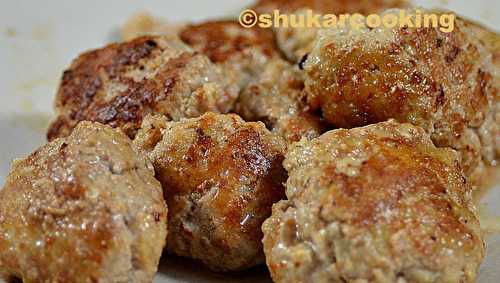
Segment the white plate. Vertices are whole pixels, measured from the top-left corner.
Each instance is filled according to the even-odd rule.
[[[99,47],[107,43],[118,39],[118,28],[134,13],[140,11],[148,11],[155,15],[174,21],[192,21],[238,14],[241,9],[252,2],[251,0],[238,1],[230,0],[184,0],[180,1],[166,0],[149,1],[119,0],[108,1],[102,0],[71,1],[67,0],[18,0],[12,1],[2,0],[0,11],[0,131],[2,138],[0,145],[0,181],[2,185],[13,158],[25,156],[45,141],[44,136],[47,124],[52,114],[52,101],[61,73],[78,54],[88,49]],[[161,264],[155,282],[270,282],[264,267],[240,274],[225,276],[208,272],[195,263],[174,257],[165,257]],[[427,8],[438,7],[447,8],[494,28],[500,28],[500,1],[482,0],[442,0],[438,1],[426,0],[417,0],[413,2]],[[482,266],[479,282],[499,282],[500,275],[500,235],[490,234],[487,238],[487,257]],[[490,190],[480,206],[492,215],[500,215],[500,186],[497,181],[496,187]]]

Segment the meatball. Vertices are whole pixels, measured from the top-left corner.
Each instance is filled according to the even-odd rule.
[[[78,122],[84,120],[95,121],[121,128],[129,137],[133,137],[140,126],[143,118],[150,113],[166,114],[170,119],[177,120],[184,117],[196,117],[208,111],[227,112],[231,109],[238,95],[238,87],[228,82],[222,70],[210,62],[206,56],[194,52],[182,42],[159,36],[145,36],[124,43],[112,44],[100,49],[84,53],[73,62],[69,69],[64,72],[55,103],[58,116],[49,128],[48,140],[68,135]]]
[[[391,118],[421,126],[429,133],[436,145],[452,147],[460,152],[460,162],[472,184],[478,184],[484,171],[484,164],[494,162],[496,156],[492,140],[500,135],[498,124],[494,122],[496,111],[494,105],[498,104],[498,77],[491,61],[491,55],[477,39],[463,21],[456,19],[454,31],[448,33],[432,28],[364,29],[325,29],[320,31],[316,40],[317,44],[305,63],[307,100],[312,109],[321,109],[324,119],[338,127],[349,128],[380,122]],[[415,10],[406,10],[407,15],[415,15]],[[385,13],[395,13],[399,15],[399,10],[390,10]]]
[[[161,184],[155,179],[152,165],[134,149],[131,142],[123,133],[98,123],[83,122],[78,125],[70,136],[55,140],[41,147],[26,158],[14,161],[4,188],[0,192],[0,275],[9,282],[18,279],[26,283],[31,282],[151,282],[155,274],[167,233],[167,209],[162,196]]]
[[[379,12],[389,8],[402,7],[406,6],[407,1],[403,0],[290,0],[259,0],[252,8],[258,13],[273,14],[274,10],[278,10],[282,14],[295,14],[299,17],[303,17],[307,15],[307,10],[311,10],[315,14],[333,14],[337,16],[348,13],[360,13],[366,15]],[[318,28],[305,26],[307,27],[280,27],[276,29],[277,44],[290,61],[297,62],[301,58],[312,50],[315,38]]]
[[[246,87],[240,95],[235,111],[242,116],[245,120],[258,121],[263,121],[270,129],[283,137],[287,143],[299,141],[303,136],[310,139],[318,136],[323,132],[325,127],[317,113],[312,113],[308,111],[308,107],[305,102],[305,96],[303,92],[304,84],[302,72],[281,59],[276,59],[269,62],[263,72]]]
[[[496,93],[496,98],[494,98],[491,105],[491,109],[488,113],[480,129],[481,142],[483,155],[487,156],[486,160],[493,160],[492,163],[497,165],[500,154],[500,100],[498,97],[498,91],[500,88],[500,81],[499,77],[500,71],[500,35],[476,23],[464,19],[473,34],[477,36],[481,42],[492,55],[492,61],[494,65],[495,71],[492,82]]]
[[[209,57],[212,61],[226,70],[229,77],[242,88],[246,86],[250,79],[261,73],[270,59],[280,57],[277,46],[275,44],[274,34],[271,29],[267,29],[255,27],[251,28],[246,28],[240,25],[238,21],[228,20],[223,20],[219,21],[211,21],[195,25],[188,26],[180,31],[180,38],[195,50]]]
[[[283,183],[286,179],[286,174],[282,166],[285,145],[281,139],[268,131],[262,123],[244,122],[239,116],[232,114],[227,115],[208,113],[198,118],[188,119],[178,122],[167,122],[165,118],[160,116],[152,116],[146,119],[134,142],[142,149],[152,162],[158,179],[162,183],[165,199],[169,208],[169,232],[167,240],[167,250],[178,255],[198,259],[214,271],[228,271],[241,270],[263,262],[261,223],[271,214],[271,205],[284,197]]]
[[[263,223],[264,239],[264,250],[268,267],[275,282],[474,282],[484,253],[484,245],[481,238],[479,224],[471,202],[471,191],[456,161],[456,154],[452,149],[436,148],[424,130],[410,124],[400,124],[392,120],[360,128],[333,130],[311,141],[304,140],[293,145],[286,155],[284,165],[289,175],[286,187],[287,200],[274,204],[272,216]]]
[[[467,19],[462,19],[468,26],[472,31],[475,36],[479,38],[479,39],[484,45],[493,55],[493,61],[496,66],[500,68],[500,34],[485,27],[478,23],[471,21]]]

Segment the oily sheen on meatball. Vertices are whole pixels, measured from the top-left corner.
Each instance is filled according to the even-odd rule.
[[[78,125],[70,136],[55,140],[41,147],[27,157],[14,162],[3,189],[0,193],[0,275],[8,281],[19,279],[26,283],[40,282],[152,282],[167,235],[167,209],[162,196],[161,186],[155,178],[151,164],[134,149],[131,142],[123,133],[98,123],[83,122]]]
[[[309,105],[314,109],[320,109],[325,120],[337,127],[350,128],[381,122],[390,118],[420,126],[428,132],[436,146],[451,147],[459,151],[460,163],[472,185],[478,185],[483,178],[485,166],[495,162],[499,152],[495,141],[500,135],[500,128],[498,123],[499,83],[498,71],[492,62],[492,55],[476,37],[469,25],[458,18],[454,23],[454,30],[448,33],[442,31],[438,28],[366,28],[352,29],[348,26],[344,28],[320,30],[316,39],[315,47],[304,64],[307,78],[305,82]],[[401,10],[395,9],[384,12],[398,15],[402,12],[415,17],[416,9]],[[436,13],[421,9],[420,13]]]
[[[208,113],[198,118],[187,119],[177,122],[169,122],[162,116],[151,116],[146,119],[134,142],[150,159],[155,169],[157,178],[162,184],[165,199],[169,208],[169,234],[167,240],[167,250],[181,256],[197,259],[215,271],[230,271],[246,269],[263,262],[261,223],[270,216],[272,204],[283,198],[286,175],[282,162],[286,145],[280,137],[268,131],[261,122],[245,122],[238,115]]]
[[[334,282],[475,282],[479,267],[484,255],[484,247],[480,232],[479,223],[471,203],[471,190],[457,162],[457,156],[453,150],[446,148],[436,148],[427,133],[419,127],[390,121],[359,128],[334,130],[310,141],[304,139],[291,147],[286,156],[284,165],[289,174],[286,190],[287,199],[273,206],[272,216],[263,223],[264,249],[267,265],[275,282],[315,282],[319,283]]]
[[[180,41],[166,36],[144,36],[126,42],[113,44],[80,55],[63,74],[55,102],[57,117],[52,123],[47,134],[49,140],[68,135],[77,123],[84,120],[99,122],[122,129],[130,138],[135,135],[144,117],[151,113],[164,114],[174,121],[186,117],[196,117],[208,111],[224,113],[230,111],[238,95],[239,88],[229,82],[221,69],[213,64],[206,56],[195,52]]]

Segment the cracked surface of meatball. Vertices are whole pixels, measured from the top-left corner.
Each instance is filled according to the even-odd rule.
[[[366,15],[379,12],[389,8],[405,7],[407,1],[401,0],[260,0],[251,8],[258,13],[263,13],[272,14],[275,10],[279,10],[281,14],[295,14],[299,16],[307,16],[307,10],[312,10],[314,14],[333,14],[337,16],[348,13],[358,13]],[[275,30],[277,42],[280,48],[290,61],[297,62],[306,54],[312,50],[314,41],[318,29],[317,27],[280,27]]]
[[[310,139],[318,136],[323,132],[326,127],[317,113],[313,113],[309,111],[305,99],[305,94],[303,93],[304,83],[303,75],[297,67],[293,66],[281,59],[276,59],[269,62],[263,72],[256,77],[241,93],[235,111],[248,121],[262,121],[266,124],[268,128],[282,136],[288,144],[299,140],[303,137]]]
[[[169,208],[169,231],[167,241],[167,250],[181,256],[197,259],[215,271],[227,271],[242,270],[263,262],[261,223],[271,214],[271,205],[284,197],[284,183],[286,179],[286,174],[282,166],[285,144],[280,137],[268,131],[262,123],[244,122],[239,116],[232,114],[227,115],[208,113],[198,118],[187,119],[177,122],[169,122],[162,116],[151,116],[146,119],[134,142],[149,157],[155,169],[157,178],[162,184],[166,201]]]
[[[280,57],[272,30],[258,27],[246,28],[240,25],[237,21],[229,20],[221,20],[219,21],[210,21],[195,25],[190,25],[183,29],[179,34],[181,39],[195,50],[209,57],[211,61],[223,67],[231,78],[236,83],[242,88],[254,77],[260,74],[270,59]]]
[[[286,190],[287,199],[273,206],[272,216],[263,223],[264,247],[267,264],[275,282],[474,282],[484,254],[484,245],[481,238],[479,224],[471,200],[471,189],[457,163],[457,155],[453,150],[446,148],[436,148],[425,130],[410,124],[399,124],[393,120],[360,128],[333,130],[311,141],[303,140],[293,145],[286,155],[284,165],[289,174]]]
[[[57,93],[55,105],[58,116],[49,128],[47,136],[49,140],[68,135],[76,124],[81,120],[97,121],[123,130],[129,137],[133,137],[140,126],[143,118],[150,113],[157,113],[165,115],[174,120],[186,117],[196,117],[208,111],[217,112],[229,112],[238,96],[239,88],[228,81],[222,70],[216,66],[205,56],[194,51],[180,41],[168,37],[154,36],[144,36],[127,42],[109,45],[103,48],[87,52],[79,56],[64,73]]]
[[[24,283],[35,282],[152,282],[167,235],[167,209],[162,196],[161,184],[154,178],[153,166],[134,149],[130,140],[123,133],[98,123],[83,122],[78,125],[70,136],[55,140],[41,147],[26,158],[14,161],[11,171],[0,194],[0,275],[7,280],[21,279]]]
[[[305,63],[307,100],[312,109],[321,109],[323,118],[337,127],[350,128],[376,123],[392,118],[402,122],[407,122],[423,127],[431,136],[436,145],[453,147],[460,153],[461,165],[472,184],[479,184],[486,164],[494,163],[497,157],[494,140],[500,136],[499,127],[495,120],[499,100],[498,89],[498,72],[491,60],[491,53],[486,50],[463,21],[456,19],[453,32],[447,33],[431,28],[369,29],[324,29],[319,32],[315,47]],[[415,11],[410,9],[405,12],[410,15],[414,15]],[[390,10],[385,13],[399,13],[399,10]]]

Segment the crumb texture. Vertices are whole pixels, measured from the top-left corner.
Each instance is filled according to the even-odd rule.
[[[306,100],[306,96],[303,91],[304,87],[304,80],[302,72],[297,66],[293,66],[281,59],[276,59],[269,61],[264,70],[255,79],[250,82],[240,95],[235,111],[241,115],[246,121],[263,121],[269,129],[283,137],[287,143],[299,141],[303,136],[310,139],[318,136],[325,131],[326,125],[322,122],[319,114],[310,112]]]
[[[264,238],[263,242],[268,267],[275,282],[474,282],[484,254],[484,246],[480,234],[479,224],[471,202],[471,190],[456,162],[457,156],[453,150],[436,148],[425,131],[412,125],[390,121],[355,129],[330,131],[311,141],[304,139],[293,146],[287,153],[284,164],[289,176],[286,189],[287,200],[274,204],[272,216],[263,223]]]
[[[245,269],[263,262],[261,223],[271,214],[271,205],[283,198],[286,173],[282,166],[285,144],[279,136],[268,131],[262,123],[245,122],[237,115],[208,113],[198,118],[188,119],[177,122],[169,122],[162,116],[151,116],[146,119],[134,142],[149,157],[155,169],[157,178],[162,184],[165,198],[169,208],[169,233],[167,241],[167,251],[183,256],[200,260],[211,269],[218,271],[229,271]]]
[[[221,69],[213,64],[206,56],[195,52],[179,40],[166,36],[144,36],[126,42],[109,45],[80,55],[64,73],[60,84],[55,103],[58,116],[49,128],[47,136],[49,140],[59,137],[67,136],[80,120],[95,121],[122,129],[129,137],[134,137],[143,119],[149,113],[158,113],[166,115],[174,121],[186,117],[196,117],[208,111],[225,113],[231,110],[238,96],[239,88],[229,82]]]
[[[26,158],[15,161],[0,196],[0,275],[7,280],[20,279],[25,282],[151,282],[155,274],[167,233],[167,208],[162,197],[161,184],[155,179],[152,165],[134,149],[131,142],[123,133],[98,123],[81,122],[70,136],[55,140],[41,147]]]
[[[498,92],[499,86],[498,68],[493,64],[491,54],[475,36],[473,30],[460,19],[456,19],[454,31],[447,33],[431,28],[409,29],[324,29],[319,32],[314,49],[305,62],[307,99],[312,109],[320,109],[325,120],[338,127],[347,128],[357,127],[384,121],[390,118],[420,126],[428,132],[436,145],[444,147],[451,147],[459,152],[460,163],[472,185],[478,185],[483,177],[485,166],[495,162],[499,152],[500,122],[498,113],[499,96]],[[386,13],[399,13],[398,9],[386,11]],[[407,14],[414,14],[416,10],[408,9]]]

